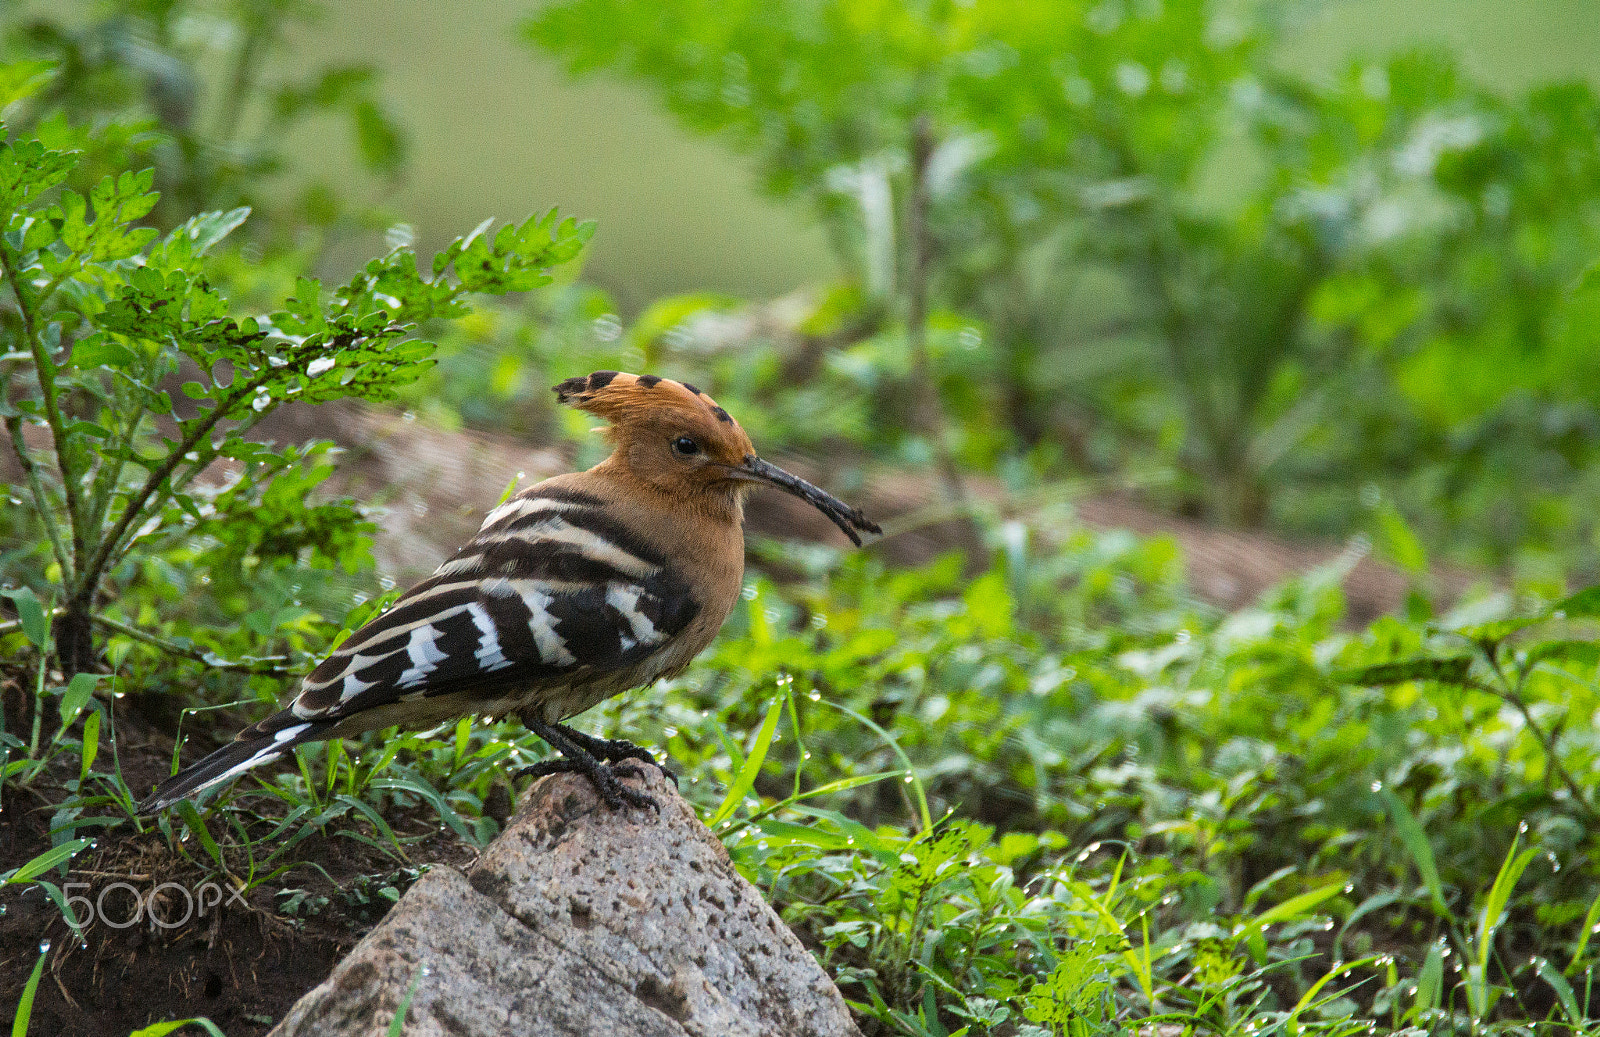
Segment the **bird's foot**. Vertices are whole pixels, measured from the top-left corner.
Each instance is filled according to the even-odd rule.
[[[640,807],[650,807],[659,813],[660,805],[653,796],[620,783],[615,772],[621,768],[608,765],[606,754],[591,751],[585,741],[605,746],[613,743],[584,736],[573,738],[568,736],[580,734],[557,724],[530,723],[528,727],[563,755],[559,757],[540,761],[517,772],[517,776],[536,777],[557,773],[579,773],[588,778],[598,793],[612,809],[621,809],[625,804]],[[620,764],[638,758],[630,755],[615,761]],[[632,746],[640,754],[645,751]]]
[[[559,731],[591,755],[611,763],[620,763],[631,760],[637,760],[655,767],[661,774],[672,781],[675,787],[679,787],[679,779],[675,772],[648,750],[625,739],[603,739],[583,733],[564,724],[549,725]]]
[[[515,777],[535,778],[557,773],[579,773],[588,778],[598,793],[611,809],[620,809],[627,805],[651,808],[659,812],[660,806],[654,797],[624,784],[616,777],[616,769],[592,757],[569,757],[563,756],[540,761],[517,771]]]

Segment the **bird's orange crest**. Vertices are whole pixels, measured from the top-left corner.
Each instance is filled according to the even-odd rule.
[[[677,424],[701,439],[709,455],[728,463],[738,463],[755,450],[744,430],[716,401],[695,386],[653,375],[642,375],[600,370],[589,375],[566,379],[554,387],[559,402],[602,417],[625,436],[634,431]]]

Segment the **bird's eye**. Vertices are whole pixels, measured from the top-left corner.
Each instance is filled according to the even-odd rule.
[[[691,456],[699,453],[701,448],[697,442],[688,436],[681,436],[672,441],[672,449],[680,456]]]

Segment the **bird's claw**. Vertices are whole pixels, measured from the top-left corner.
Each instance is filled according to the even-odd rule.
[[[632,760],[636,760],[653,766],[677,788],[680,784],[678,776],[666,763],[659,759],[649,750],[625,739],[603,739],[588,735],[562,724],[551,725],[592,755],[609,763],[617,764]]]
[[[593,758],[556,757],[539,761],[515,772],[515,778],[536,778],[558,773],[576,773],[584,775],[610,808],[622,809],[625,804],[637,807],[649,807],[660,813],[660,803],[649,794],[622,784],[616,774],[624,769],[643,780],[645,774],[637,762],[625,761],[610,766]]]

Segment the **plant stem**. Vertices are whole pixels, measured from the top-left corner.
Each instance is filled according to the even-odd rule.
[[[289,662],[288,656],[274,656],[236,661],[221,659],[213,654],[179,644],[100,614],[95,614],[91,618],[94,624],[172,654],[202,663],[215,670],[266,675],[292,675],[293,669],[289,666],[280,664]],[[21,620],[0,621],[0,636],[22,630]],[[51,616],[61,616],[65,610],[58,608],[51,611]]]
[[[27,480],[30,492],[34,500],[35,511],[41,516],[54,557],[62,571],[62,580],[64,584],[69,582],[73,575],[72,559],[61,536],[61,532],[38,475],[37,468],[23,439],[20,416],[12,415],[5,419],[13,452],[17,458]]]
[[[127,463],[127,457],[147,411],[147,404],[140,402],[123,433],[107,452],[113,460],[108,462],[102,461],[103,465],[94,482],[93,496],[90,518],[91,528],[99,528],[103,526],[119,481]]]
[[[83,515],[76,482],[77,476],[71,469],[68,437],[55,386],[56,367],[38,332],[35,310],[19,272],[17,258],[8,245],[0,240],[0,268],[11,287],[22,320],[28,348],[33,357],[42,400],[55,447],[56,465],[60,473],[72,539],[74,565],[63,565],[63,583],[70,585],[69,581],[83,573],[82,561],[85,550],[82,525]],[[25,458],[18,420],[8,416],[7,425],[13,427],[13,445],[32,474],[32,467]],[[36,493],[36,501],[42,513],[47,513],[46,501]]]
[[[290,667],[279,664],[278,660],[288,662],[287,656],[270,657],[245,661],[233,661],[220,659],[213,654],[179,644],[100,614],[91,617],[96,625],[121,634],[169,653],[203,663],[214,670],[270,675],[288,675],[293,672]]]
[[[1480,645],[1503,687],[1498,688],[1473,679],[1463,682],[1469,687],[1496,696],[1515,707],[1522,716],[1526,727],[1541,745],[1547,760],[1547,765],[1567,789],[1580,809],[1593,821],[1600,821],[1600,814],[1590,803],[1580,786],[1559,758],[1554,738],[1539,725],[1520,693],[1521,682],[1514,688],[1507,679],[1493,649]]]
[[[238,388],[223,401],[219,401],[203,419],[197,421],[178,445],[172,448],[160,466],[151,471],[141,488],[129,500],[111,531],[102,539],[97,550],[83,569],[81,580],[90,585],[95,584],[119,544],[139,516],[143,514],[149,501],[183,462],[187,454],[215,427],[237,402],[254,394],[257,388],[273,376],[271,369],[258,373],[256,378]]]

